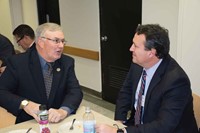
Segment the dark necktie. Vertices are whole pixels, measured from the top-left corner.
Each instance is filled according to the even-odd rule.
[[[53,71],[52,64],[48,62],[46,63],[47,69],[44,70],[44,80],[46,89],[46,93],[48,99],[49,97],[49,96],[51,89],[52,82],[53,76]]]
[[[137,103],[135,114],[135,125],[141,124],[142,109],[141,108],[142,95],[144,94],[145,85],[146,81],[146,75],[147,75],[145,70],[143,70],[142,78],[141,82],[141,86],[139,91]]]

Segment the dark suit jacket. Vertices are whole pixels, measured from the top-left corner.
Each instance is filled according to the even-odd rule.
[[[2,66],[5,66],[6,64],[6,62],[5,62],[8,57],[14,54],[15,54],[14,47],[13,45],[8,38],[0,34],[0,61],[1,59],[3,63]]]
[[[131,111],[130,119],[127,122],[128,127],[126,128],[128,133],[197,133],[197,125],[194,117],[193,108],[193,100],[191,92],[190,83],[189,79],[184,71],[178,64],[175,60],[168,56],[163,60],[153,76],[148,89],[145,101],[144,111],[143,118],[143,124],[138,126],[134,126],[134,118],[135,110],[134,106],[135,100],[135,94],[140,77],[142,73],[143,68],[135,64],[132,64],[129,72],[122,88],[119,93],[119,96],[117,102],[115,114],[115,120],[121,120],[126,121],[128,111]]]
[[[56,61],[53,68],[53,77],[52,88],[50,93],[49,100],[47,100],[44,81],[40,62],[38,54],[36,50],[35,46],[26,52],[21,54],[15,55],[8,59],[7,65],[6,69],[0,78],[0,105],[16,116],[17,116],[16,122],[22,122],[33,118],[27,114],[26,114],[24,110],[19,110],[20,103],[23,99],[27,99],[40,104],[45,104],[49,108],[55,108],[57,109],[63,106],[69,107],[75,111],[78,108],[83,96],[82,92],[74,71],[74,61],[71,57],[64,55],[60,56],[62,57]]]

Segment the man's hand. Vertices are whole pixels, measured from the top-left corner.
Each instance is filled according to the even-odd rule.
[[[106,124],[96,124],[96,133],[117,133],[117,128],[116,128],[112,126],[110,126]]]
[[[68,112],[60,108],[61,109],[56,109],[50,108],[49,111],[49,122],[56,123],[62,120],[66,117],[67,117],[68,113]]]
[[[24,106],[24,111],[28,114],[32,116],[33,116],[34,119],[38,122],[39,122],[39,116],[38,118],[39,108],[40,104],[32,102],[33,101],[29,101],[29,103],[25,108]]]
[[[6,67],[5,65],[4,67],[0,67],[0,73],[3,73],[5,71]]]
[[[123,121],[119,120],[117,120],[115,121],[121,124],[123,124]]]

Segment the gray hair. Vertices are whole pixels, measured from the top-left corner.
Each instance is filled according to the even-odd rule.
[[[63,31],[60,25],[59,25],[55,23],[46,23],[39,25],[37,29],[36,30],[36,34],[35,32],[36,36],[36,40],[35,38],[36,44],[37,42],[39,37],[44,36],[46,35],[44,34],[48,31],[62,31],[63,33]]]

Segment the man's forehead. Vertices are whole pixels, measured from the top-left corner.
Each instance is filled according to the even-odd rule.
[[[45,34],[47,35],[60,36],[64,36],[64,33],[61,31],[46,31]]]

